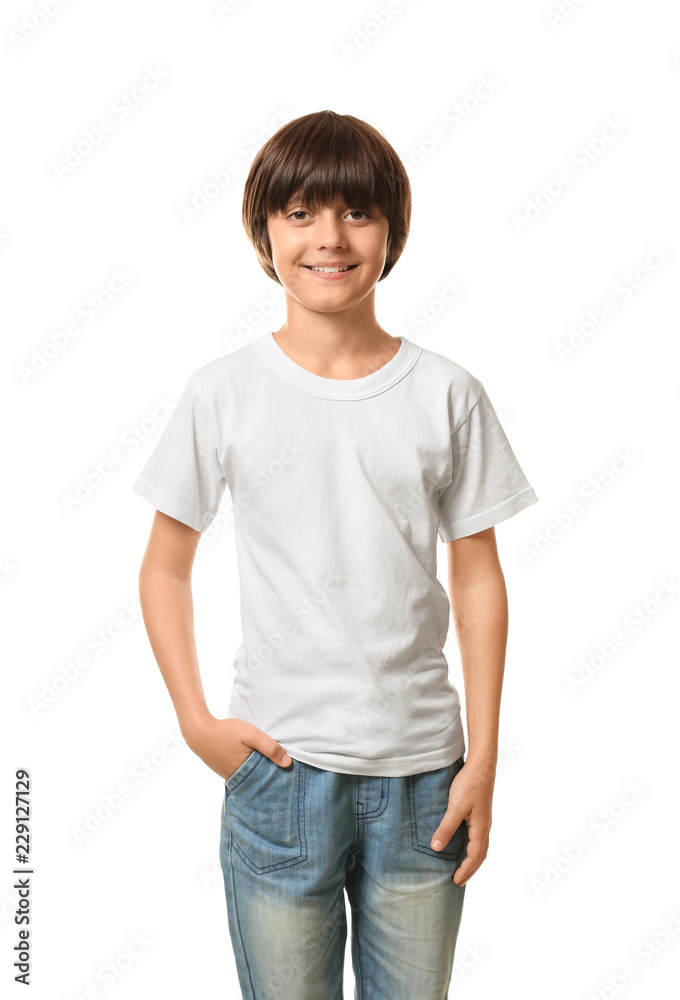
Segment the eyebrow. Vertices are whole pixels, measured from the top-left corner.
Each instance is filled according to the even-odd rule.
[[[298,198],[292,198],[287,201],[285,205],[283,210],[285,211],[289,210],[294,204],[310,205],[302,196]],[[351,208],[351,203],[347,202],[343,199],[341,202],[340,207],[346,209]]]

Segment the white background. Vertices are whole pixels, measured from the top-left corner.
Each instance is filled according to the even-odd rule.
[[[0,976],[14,976],[14,772],[24,766],[32,774],[32,997],[37,998],[238,997],[218,853],[223,781],[184,745],[138,610],[137,576],[154,511],[130,487],[162,431],[156,399],[175,403],[191,371],[283,324],[281,289],[262,272],[240,224],[243,183],[256,151],[280,124],[325,108],[369,120],[394,144],[414,187],[412,229],[404,254],[377,292],[377,317],[385,328],[457,361],[482,380],[540,502],[496,528],[511,607],[491,850],[468,886],[450,996],[478,1000],[517,992],[528,1000],[676,997],[680,922],[677,837],[677,653],[673,643],[680,584],[677,528],[680,8],[662,0],[594,0],[542,3],[473,2],[315,3],[74,2],[3,3],[0,253],[6,357],[0,376],[3,432],[2,611],[4,620]],[[201,541],[194,570],[195,617],[202,674],[211,712],[225,717],[241,627],[229,492],[219,520]],[[446,647],[453,682],[464,696],[453,628]],[[116,126],[92,148],[83,140],[107,116]],[[210,188],[211,175],[233,161],[236,173],[224,188]],[[123,120],[111,112],[125,93],[139,103]],[[106,803],[125,782],[132,793],[107,814]],[[117,450],[120,460],[97,482],[96,470]],[[99,303],[92,322],[80,310],[90,295]],[[114,986],[99,978],[108,962],[118,970]],[[188,219],[183,212],[203,191],[205,204]],[[354,996],[348,946],[345,997]],[[127,444],[134,429],[145,428],[141,447]],[[463,113],[457,128],[446,121],[457,103]],[[453,285],[461,294],[445,303],[441,293]],[[445,583],[445,546],[440,542],[440,578]],[[80,479],[91,487],[72,505]],[[71,146],[82,154],[64,171]],[[615,311],[595,321],[608,299]],[[79,334],[58,337],[74,321]]]

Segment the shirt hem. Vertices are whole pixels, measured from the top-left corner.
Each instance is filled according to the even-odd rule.
[[[318,768],[332,772],[371,776],[400,777],[434,770],[452,765],[465,751],[464,736],[451,746],[434,752],[414,756],[373,759],[349,756],[344,754],[322,753],[311,753],[299,750],[292,743],[286,742],[281,744],[293,759]]]

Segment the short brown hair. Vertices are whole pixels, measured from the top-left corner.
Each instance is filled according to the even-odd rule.
[[[356,117],[325,110],[300,117],[285,124],[260,148],[251,166],[245,183],[242,210],[243,226],[265,273],[280,284],[273,266],[271,247],[267,230],[267,216],[285,209],[291,198],[298,197],[313,209],[333,204],[339,195],[356,210],[369,210],[376,206],[388,218],[389,226],[385,265],[379,281],[388,275],[403,251],[410,228],[411,204],[411,188],[404,166],[393,148],[377,129]]]

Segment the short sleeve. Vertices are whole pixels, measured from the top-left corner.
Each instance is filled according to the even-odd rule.
[[[511,517],[538,500],[515,455],[483,385],[480,394],[465,420],[451,435],[452,459],[452,481],[439,493],[439,536],[442,541],[452,541],[483,530]]]
[[[133,491],[146,499],[158,510],[188,525],[201,533],[207,529],[217,513],[226,485],[226,477],[220,463],[220,453],[216,419],[199,387],[194,373],[190,377],[170,418],[145,465],[132,487]]]

